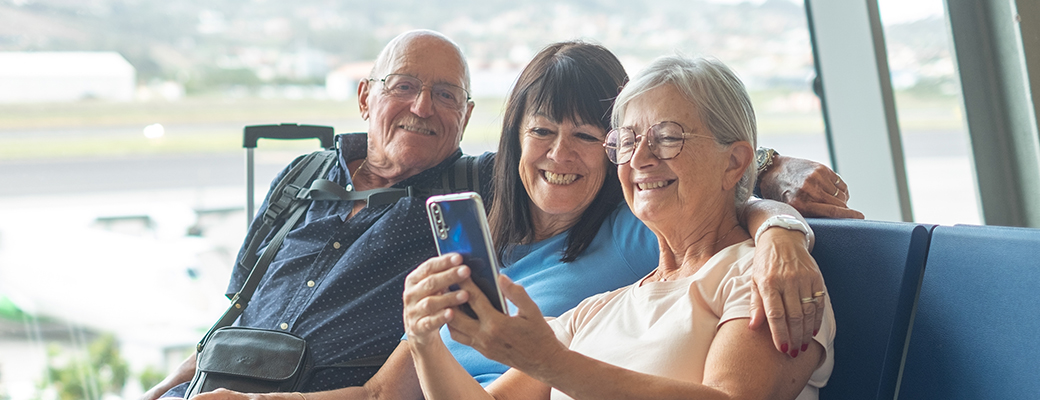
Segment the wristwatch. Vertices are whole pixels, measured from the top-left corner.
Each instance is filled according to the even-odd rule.
[[[808,249],[813,236],[813,232],[807,225],[797,218],[792,215],[786,214],[778,214],[770,217],[760,225],[755,235],[754,240],[757,245],[762,234],[771,227],[778,227],[790,230],[794,230],[802,232],[805,236],[806,240],[806,248]]]
[[[774,161],[775,157],[780,154],[773,149],[763,147],[759,147],[756,151],[756,157],[757,171],[759,175],[763,174],[766,171],[771,167]]]

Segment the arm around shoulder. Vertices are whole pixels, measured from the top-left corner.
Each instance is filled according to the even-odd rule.
[[[848,207],[847,203],[850,197],[849,187],[835,171],[825,165],[809,160],[783,156],[777,154],[770,165],[759,173],[758,184],[762,197],[788,203],[806,217],[847,218],[864,218],[863,214]]]

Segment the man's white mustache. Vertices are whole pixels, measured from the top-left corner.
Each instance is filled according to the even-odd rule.
[[[412,118],[410,118],[399,122],[394,126],[404,129],[417,132],[422,133],[429,135],[436,135],[436,131],[425,121]]]

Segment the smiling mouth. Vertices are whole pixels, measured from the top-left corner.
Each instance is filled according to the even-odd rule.
[[[436,134],[434,130],[423,127],[412,125],[407,125],[403,124],[398,126],[398,128],[410,131],[429,136],[435,136]]]
[[[662,181],[642,183],[638,183],[637,186],[640,190],[651,190],[661,188],[670,185],[675,180],[665,180],[667,181]]]
[[[559,174],[548,171],[542,171],[544,179],[551,184],[560,185],[568,185],[572,183],[580,177],[576,174]]]

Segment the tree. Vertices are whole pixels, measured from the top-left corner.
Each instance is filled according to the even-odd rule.
[[[103,334],[93,341],[87,348],[86,360],[81,352],[69,354],[57,346],[53,346],[48,350],[47,379],[39,385],[41,392],[53,391],[58,400],[101,400],[106,394],[117,394],[121,392],[129,374],[128,363],[122,358],[116,338],[110,334]]]

